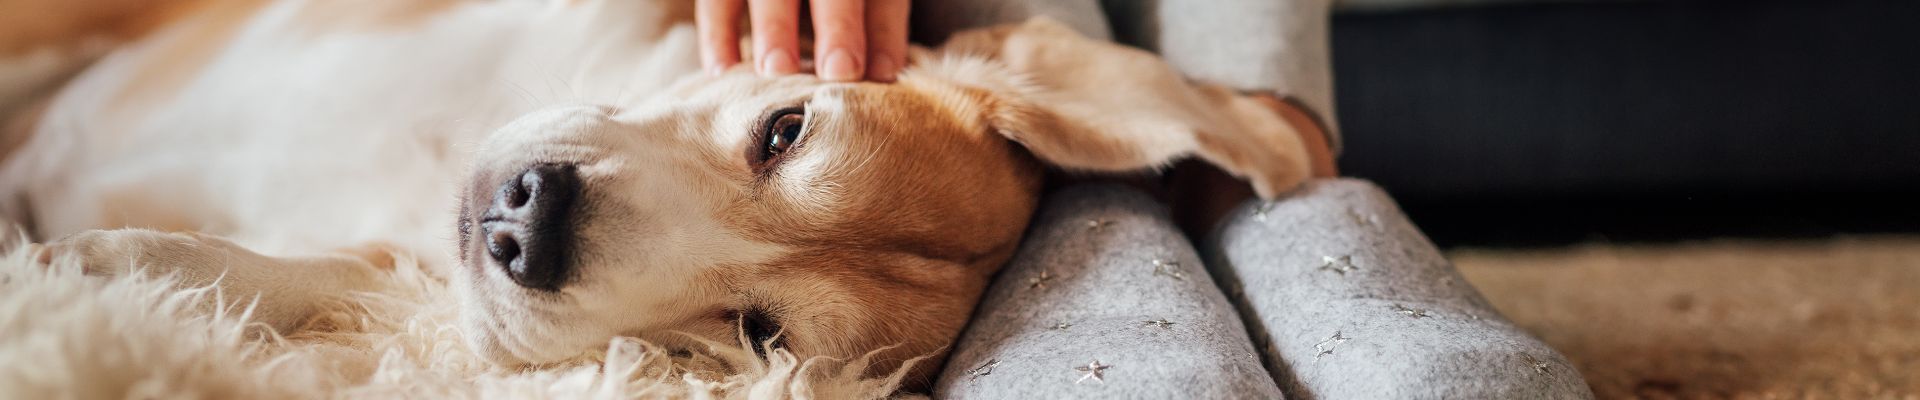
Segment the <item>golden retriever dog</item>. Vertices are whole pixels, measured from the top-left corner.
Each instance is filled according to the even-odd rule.
[[[251,318],[283,332],[294,330],[341,295],[380,282],[395,253],[417,258],[457,289],[468,344],[500,366],[556,364],[603,348],[612,336],[638,337],[667,347],[693,346],[695,337],[729,341],[741,334],[802,356],[851,357],[877,351],[888,361],[944,353],[962,329],[984,287],[1018,246],[1050,168],[1092,172],[1146,171],[1192,156],[1248,180],[1263,198],[1289,190],[1308,176],[1307,158],[1298,134],[1267,107],[1224,88],[1188,81],[1152,54],[1083,37],[1046,19],[959,33],[937,47],[918,49],[896,83],[830,83],[805,75],[765,78],[743,68],[710,75],[699,70],[689,6],[680,1],[482,1],[206,0],[142,6],[141,28],[121,32],[126,41],[11,119],[0,183],[0,212],[44,245],[33,245],[45,259],[72,257],[94,274],[163,273],[181,276],[183,285],[215,285],[231,299],[259,302]],[[940,362],[920,362],[912,375],[924,380]]]

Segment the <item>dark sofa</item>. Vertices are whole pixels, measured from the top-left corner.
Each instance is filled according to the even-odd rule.
[[[1920,1],[1668,1],[1534,2],[1342,12],[1335,17],[1332,34],[1339,119],[1346,136],[1343,172],[1379,182],[1398,197],[1441,244],[1568,242],[1612,237],[1661,239],[1733,235],[1818,235],[1865,231],[1910,231],[1920,226],[1920,189],[1920,31]]]

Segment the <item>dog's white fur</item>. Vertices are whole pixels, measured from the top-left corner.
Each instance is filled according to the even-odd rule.
[[[1223,89],[1189,84],[1151,55],[1079,38],[1062,26],[1043,21],[964,34],[918,60],[895,85],[826,84],[805,76],[763,80],[738,69],[717,77],[697,76],[691,30],[680,2],[592,1],[574,3],[458,2],[403,22],[347,23],[317,17],[341,11],[324,1],[234,2],[232,7],[203,12],[106,57],[68,85],[38,119],[31,136],[0,170],[0,208],[55,242],[52,253],[99,274],[122,274],[137,266],[176,275],[184,286],[217,285],[231,298],[259,299],[250,317],[283,333],[298,332],[339,307],[341,295],[380,288],[395,275],[387,248],[412,257],[454,289],[472,351],[502,365],[547,364],[592,354],[614,336],[634,336],[675,348],[732,337],[735,321],[714,312],[760,306],[781,310],[786,344],[802,355],[850,357],[905,342],[888,363],[939,352],[958,331],[986,280],[1012,250],[1037,194],[1038,173],[1004,144],[1010,138],[1040,160],[1069,169],[1116,171],[1151,168],[1192,153],[1250,181],[1268,198],[1304,179],[1307,159],[1296,135],[1268,111]],[[458,253],[457,208],[483,206],[500,179],[532,163],[575,163],[588,187],[575,276],[557,296],[516,287],[501,269]],[[758,175],[739,164],[755,119],[777,106],[804,103],[809,119],[804,147],[773,172]],[[944,199],[981,196],[966,205]]]

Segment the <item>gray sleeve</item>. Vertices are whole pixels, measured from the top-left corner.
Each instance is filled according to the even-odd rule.
[[[1028,399],[1087,398],[1280,398],[1279,388],[1262,367],[1236,311],[1200,265],[1196,251],[1172,223],[1164,207],[1131,188],[1108,185],[1082,185],[1053,192],[1044,203],[1019,251],[990,287],[969,326],[959,340],[934,390],[935,398]]]
[[[1208,252],[1208,266],[1244,313],[1276,381],[1298,398],[1470,398],[1585,399],[1593,397],[1578,371],[1559,353],[1515,326],[1490,306],[1403,215],[1384,192],[1364,180],[1315,180],[1294,194],[1272,203],[1252,201],[1234,212],[1202,249]]]
[[[1341,147],[1334,108],[1329,36],[1331,0],[1163,0],[1157,1],[1107,0],[1105,6],[1115,40],[1158,53],[1177,69],[1191,77],[1248,91],[1270,91],[1298,99],[1315,113],[1324,124],[1335,149]]]

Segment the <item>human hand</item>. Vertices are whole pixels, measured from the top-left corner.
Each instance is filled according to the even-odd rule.
[[[815,46],[814,52],[815,70],[820,78],[831,81],[855,81],[863,79],[890,83],[906,61],[909,0],[811,0],[810,7]],[[703,67],[710,73],[718,73],[740,62],[738,19],[744,6],[749,15],[756,64],[753,69],[765,77],[796,73],[800,71],[798,30],[800,17],[800,0],[697,0],[696,15]]]

